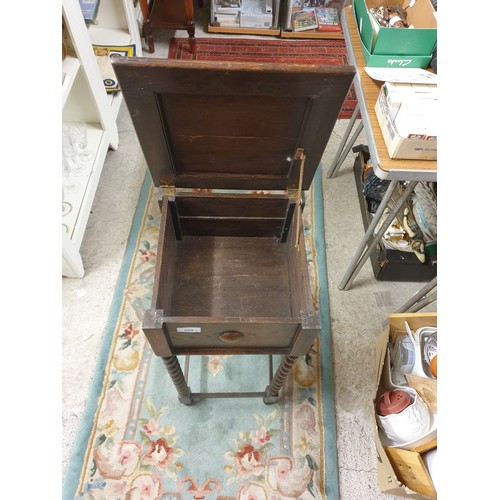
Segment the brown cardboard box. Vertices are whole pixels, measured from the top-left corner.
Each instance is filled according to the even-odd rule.
[[[425,128],[419,129],[417,126],[416,131],[420,133],[409,136],[402,136],[395,121],[391,115],[391,111],[388,102],[390,98],[387,88],[387,84],[383,84],[375,106],[375,110],[387,149],[388,153],[391,158],[406,159],[431,160],[435,161],[437,158],[437,136],[428,136],[421,133]],[[422,102],[426,102],[424,99],[419,101],[413,101],[413,105],[420,109],[419,116],[424,123],[427,117],[422,109],[428,109],[424,107],[420,108],[415,103]],[[436,100],[429,98],[428,102],[436,102]],[[431,125],[434,126],[434,122],[431,119]]]
[[[378,480],[381,491],[406,498],[419,499],[437,498],[437,493],[422,458],[423,453],[437,446],[437,438],[411,450],[384,447],[380,438],[375,418],[375,405],[373,417],[375,431],[374,436],[378,457]],[[437,313],[403,313],[389,315],[389,325],[379,337],[376,343],[376,380],[378,389],[377,394],[383,390],[383,374],[389,340],[395,336],[405,332],[405,320],[413,330],[424,326],[437,326]]]

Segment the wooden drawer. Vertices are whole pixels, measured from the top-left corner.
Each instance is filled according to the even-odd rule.
[[[300,323],[293,319],[265,318],[248,318],[244,320],[212,320],[208,318],[196,318],[165,318],[165,333],[173,349],[179,353],[186,351],[193,353],[199,348],[206,352],[210,349],[218,352],[227,350],[233,352],[239,348],[244,349],[245,353],[260,353],[264,348],[266,353],[271,349],[284,352],[290,347],[294,338],[300,327]]]
[[[143,321],[143,329],[157,355],[224,353],[244,352],[248,354],[268,353],[297,355],[306,353],[320,329],[320,317],[313,307],[302,230],[301,211],[296,209],[298,203],[287,195],[234,195],[207,193],[181,193],[162,199],[162,217],[152,309]]]

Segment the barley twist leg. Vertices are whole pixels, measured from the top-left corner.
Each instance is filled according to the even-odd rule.
[[[269,386],[266,387],[265,394],[263,399],[265,404],[273,404],[278,400],[279,396],[278,394],[285,381],[293,367],[298,357],[296,356],[284,356],[281,361],[279,366]]]
[[[191,391],[187,383],[177,358],[175,355],[170,357],[163,357],[162,359],[175,386],[177,390],[178,394],[178,398],[180,402],[186,405],[190,405],[192,402]]]

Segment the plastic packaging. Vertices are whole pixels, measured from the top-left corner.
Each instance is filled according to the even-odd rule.
[[[408,385],[404,375],[411,373],[415,362],[415,355],[413,341],[406,335],[397,338],[394,343],[390,354],[391,364],[391,377],[394,384],[402,386]]]

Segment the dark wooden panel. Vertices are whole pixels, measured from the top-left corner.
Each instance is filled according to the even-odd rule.
[[[291,161],[297,148],[304,148],[306,157],[303,188],[308,189],[335,124],[339,111],[355,75],[355,67],[337,66],[191,61],[144,58],[116,58],[113,64],[155,185],[171,185],[204,188],[261,189],[277,189],[296,188],[298,184],[300,161]]]
[[[291,289],[294,292],[291,294],[292,314],[300,318],[301,322],[301,327],[296,337],[293,348],[289,355],[298,356],[303,355],[307,353],[321,329],[321,319],[319,309],[319,304],[314,304],[312,293],[310,286],[309,271],[304,238],[304,233],[302,221],[302,208],[297,206],[292,222],[289,236],[287,241],[289,265],[289,278]],[[297,241],[297,232],[300,236]],[[297,224],[297,218],[299,218],[299,224]]]
[[[243,107],[241,97],[234,95],[159,94],[158,99],[160,107],[169,114],[165,118],[169,129],[173,135],[192,137],[209,134],[215,137],[225,137],[230,139],[235,137],[289,139],[296,139],[297,124],[303,118],[303,110],[309,98],[304,97],[302,106],[297,107],[295,98],[284,96],[277,100],[275,95],[249,95],[245,97],[245,103]],[[266,114],[272,112],[277,114],[267,121],[255,113],[256,108]],[[195,120],[185,111],[191,107],[197,111]]]
[[[266,316],[271,317],[290,317],[291,313],[286,250],[286,246],[272,238],[218,237],[206,237],[186,236],[177,245],[177,255],[174,278],[174,292],[170,310],[164,312],[170,316],[244,317]]]
[[[294,292],[291,297],[292,299],[292,314],[298,316],[302,313],[308,310],[308,298],[310,301],[310,292],[309,283],[303,278],[308,277],[307,261],[305,254],[305,249],[303,240],[302,209],[297,203],[286,244],[287,246],[288,265],[289,279],[291,288]],[[300,236],[299,245],[296,247],[297,237],[297,231]],[[299,217],[300,224],[297,228],[297,217]]]
[[[219,346],[215,347],[198,347],[194,346],[192,347],[181,347],[173,349],[174,355],[237,355],[241,354],[248,355],[288,355],[290,352],[290,346],[284,347],[260,347],[246,346],[238,347],[234,346],[222,347]]]
[[[164,332],[163,321],[163,310],[153,309],[144,310],[144,314],[142,320],[142,329],[154,353],[158,356],[167,357],[172,356],[172,352],[168,343],[167,336]]]
[[[276,100],[276,96],[247,96],[243,107],[239,96],[162,95],[157,98],[163,115],[176,175],[212,172],[212,173],[257,174],[288,176],[291,164],[290,153],[294,151],[299,139],[300,127],[308,102],[306,98],[300,107],[291,99]],[[190,108],[199,110],[195,120],[185,111]],[[272,120],[263,119],[270,110],[276,115]],[[290,117],[290,108],[294,110],[296,116]]]
[[[182,217],[180,220],[183,236],[211,236],[260,237],[279,238],[281,234],[284,221],[284,219],[260,218],[210,218],[206,217],[196,218],[190,218]]]
[[[163,197],[159,239],[158,240],[157,257],[152,302],[152,309],[163,309],[168,310],[172,295],[172,290],[174,283],[174,270],[175,266],[177,249],[175,231],[171,213],[167,197]]]
[[[192,216],[259,217],[284,218],[285,216],[288,204],[288,195],[260,195],[251,194],[247,195],[237,194],[214,194],[208,193],[192,194],[188,194],[179,193],[176,197],[177,208],[179,216]]]
[[[192,16],[187,15],[187,8],[184,1],[154,0],[151,12],[151,18],[154,28],[164,28],[179,29],[185,26],[188,21],[192,21]],[[186,3],[190,2],[193,0],[187,0]]]

